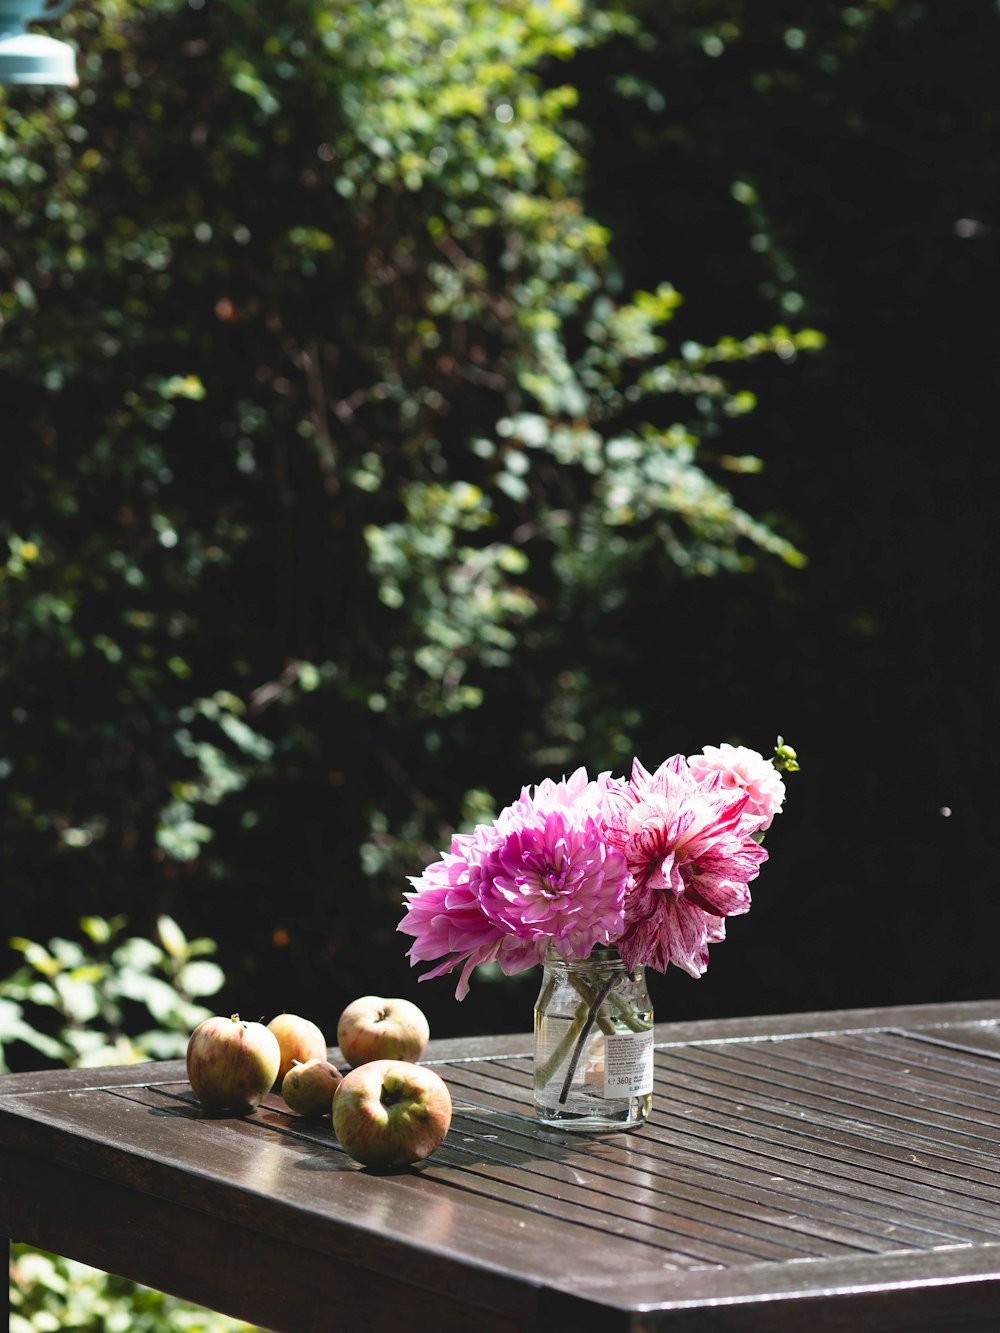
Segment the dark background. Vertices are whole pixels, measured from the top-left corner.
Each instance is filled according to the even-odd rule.
[[[766,577],[687,585],[672,604],[677,636],[662,632],[666,687],[654,732],[697,750],[712,730],[744,735],[747,717],[774,717],[802,756],[803,772],[790,778],[788,804],[767,838],[772,857],[756,883],[752,915],[733,923],[703,980],[672,976],[655,991],[661,1012],[704,1015],[985,997],[995,993],[996,881],[992,851],[997,836],[992,759],[996,749],[996,440],[998,104],[990,71],[998,54],[996,15],[981,4],[948,9],[888,5],[854,45],[830,9],[742,11],[744,37],[715,58],[664,62],[662,47],[651,52],[643,74],[663,93],[663,109],[642,119],[643,152],[634,159],[635,121],[604,95],[596,60],[585,106],[595,135],[595,198],[609,210],[640,280],[661,252],[680,255],[676,277],[694,331],[726,314],[730,327],[753,326],[763,302],[783,287],[802,295],[801,317],[827,333],[828,347],[817,357],[753,370],[760,406],[735,432],[765,458],[773,505],[793,518],[810,566],[776,586]],[[776,261],[763,279],[748,241],[761,221]],[[759,200],[755,218],[728,193],[734,178],[754,185]],[[639,179],[649,198],[634,207],[627,183]],[[783,39],[791,27],[805,40],[794,53]]]

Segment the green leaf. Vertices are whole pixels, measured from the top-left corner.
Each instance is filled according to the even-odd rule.
[[[157,935],[164,948],[171,957],[178,961],[184,959],[188,953],[187,940],[177,923],[170,917],[162,914],[157,920]]]
[[[98,1015],[101,1008],[100,997],[93,983],[85,980],[80,980],[69,974],[63,974],[55,979],[54,984],[62,1007],[67,1017],[77,1024],[86,1025]]]
[[[182,968],[177,977],[177,985],[186,994],[193,997],[205,997],[217,994],[225,983],[225,973],[216,963],[201,960],[188,963]]]
[[[107,944],[110,940],[116,928],[115,924],[102,917],[92,916],[86,916],[80,919],[80,926],[86,936],[93,942],[100,945]]]

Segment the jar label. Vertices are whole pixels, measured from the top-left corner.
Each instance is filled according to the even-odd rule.
[[[633,1033],[609,1034],[605,1036],[604,1091],[605,1100],[626,1096],[642,1096],[653,1093],[653,1081],[654,1035],[651,1029],[644,1032]]]

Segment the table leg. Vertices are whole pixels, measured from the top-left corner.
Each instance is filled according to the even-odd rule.
[[[5,1247],[8,1255],[8,1281],[6,1285],[0,1284],[0,1320],[0,1329],[9,1331],[10,1309],[10,1275],[11,1243],[8,1237]]]

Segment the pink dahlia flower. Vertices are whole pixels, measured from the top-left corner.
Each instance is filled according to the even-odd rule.
[[[491,850],[492,830],[480,825],[473,834],[458,834],[453,837],[450,851],[424,871],[422,876],[409,878],[415,890],[404,894],[408,907],[398,929],[416,938],[408,953],[412,964],[444,958],[443,962],[425,975],[425,979],[450,971],[460,962],[465,962],[456,993],[461,1000],[467,994],[469,977],[474,967],[495,958],[502,938],[499,932],[479,908],[478,891],[482,866]]]
[[[724,938],[724,917],[748,912],[751,900],[748,885],[768,855],[752,836],[760,827],[764,817],[748,811],[749,793],[724,788],[718,773],[699,781],[680,754],[665,762],[652,775],[635,759],[630,784],[608,788],[605,804],[605,835],[610,845],[623,853],[633,880],[624,903],[624,930],[617,944],[626,966],[649,965],[663,972],[671,962],[697,978],[707,968],[709,944]]]
[[[585,770],[579,769],[571,778],[557,784],[548,781],[535,788],[533,796],[525,788],[519,801],[507,810],[506,834],[494,849],[480,895],[482,911],[506,934],[535,945],[539,962],[550,942],[566,959],[586,957],[597,943],[606,945],[618,937],[623,927],[623,904],[627,883],[627,869],[624,857],[605,843],[600,816],[607,783],[606,774],[596,782],[587,782]]]
[[[722,788],[734,792],[742,790],[748,794],[747,812],[765,817],[759,831],[769,828],[774,816],[781,811],[785,795],[784,782],[779,771],[759,753],[746,747],[724,743],[719,746],[705,746],[702,754],[689,756],[688,763],[693,774],[700,779],[707,779],[718,772]]]
[[[494,961],[510,975],[540,962],[550,942],[566,957],[586,956],[596,943],[609,944],[621,930],[628,875],[624,856],[605,843],[600,817],[605,792],[611,784],[606,774],[592,783],[581,769],[559,784],[546,780],[531,793],[525,788],[518,801],[501,812],[495,823],[452,838],[451,851],[411,881],[415,890],[406,894],[408,909],[398,929],[416,937],[408,955],[413,963],[443,959],[421,979],[441,975],[463,964],[455,995],[461,1000],[468,992],[470,972],[481,963]]]

